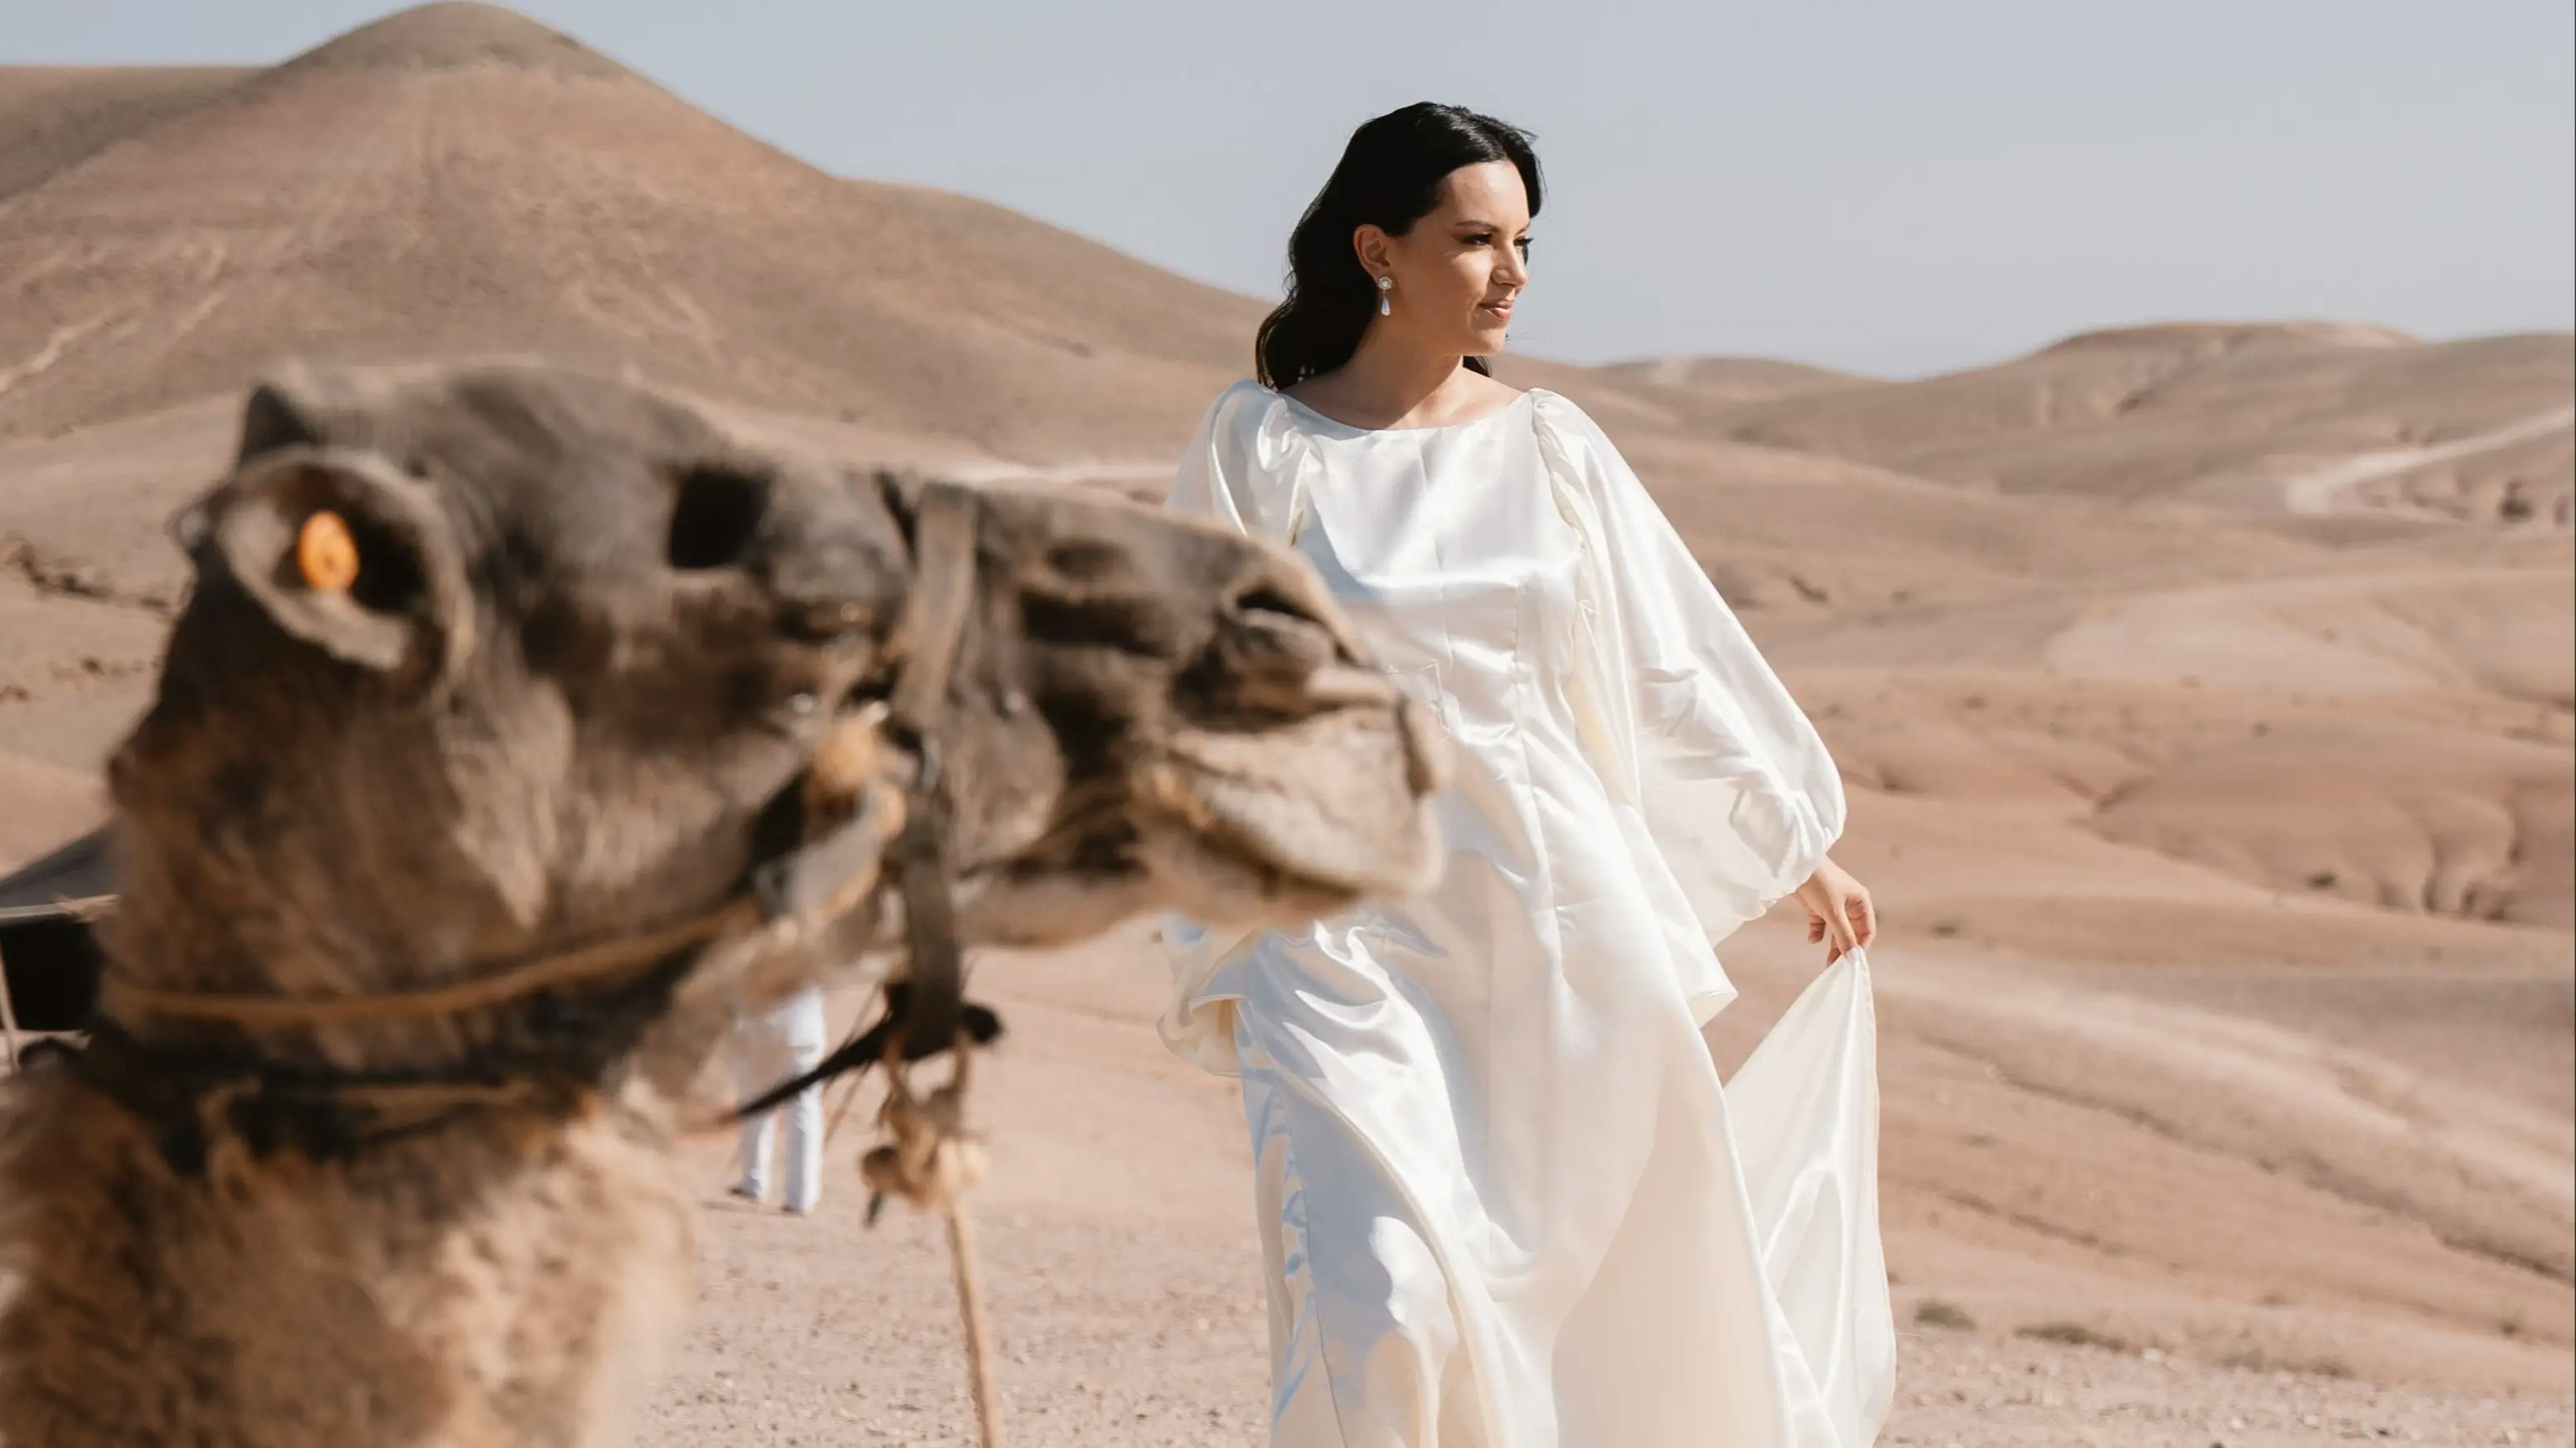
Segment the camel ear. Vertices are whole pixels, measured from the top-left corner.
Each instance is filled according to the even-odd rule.
[[[292,446],[319,446],[323,443],[322,406],[314,380],[300,371],[290,371],[257,385],[245,405],[236,457],[237,468],[269,452]]]
[[[283,630],[347,663],[424,685],[452,676],[471,646],[471,597],[453,524],[430,485],[404,475],[379,454],[297,440],[288,414],[262,420],[257,396],[245,425],[245,460],[233,477],[182,513],[172,529],[202,572],[219,568]],[[255,452],[249,443],[255,430],[262,436]]]
[[[290,363],[286,372],[257,384],[244,407],[234,465],[237,470],[266,454],[291,446],[317,447],[323,445],[322,408],[316,381],[303,369]],[[214,494],[194,499],[170,518],[167,531],[180,550],[193,560],[210,537]]]

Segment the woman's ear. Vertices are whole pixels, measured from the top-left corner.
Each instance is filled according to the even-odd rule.
[[[1362,267],[1374,276],[1383,276],[1391,272],[1390,237],[1382,228],[1372,223],[1361,225],[1355,229],[1353,239],[1355,254]]]

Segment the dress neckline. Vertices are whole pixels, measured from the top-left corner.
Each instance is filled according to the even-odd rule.
[[[1306,419],[1335,435],[1352,438],[1397,437],[1426,437],[1457,432],[1476,427],[1510,415],[1530,404],[1538,389],[1523,390],[1501,407],[1482,415],[1446,424],[1415,427],[1366,428],[1342,422],[1319,411],[1278,389],[1264,387],[1270,393]]]

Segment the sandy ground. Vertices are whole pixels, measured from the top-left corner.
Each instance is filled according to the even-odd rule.
[[[1259,1445],[1266,1351],[1241,1126],[1230,1084],[1168,1061],[1151,1033],[1156,998],[1152,944],[1132,933],[1084,952],[988,967],[1018,1036],[993,1062],[984,1112],[994,1131],[997,1171],[973,1202],[1015,1445]],[[688,1164],[705,1189],[703,1297],[676,1371],[645,1415],[641,1448],[704,1444],[945,1445],[971,1442],[971,1417],[942,1234],[935,1220],[892,1208],[868,1230],[853,1162],[867,1135],[862,1105],[833,1146],[826,1204],[809,1220],[728,1201],[729,1143],[695,1145]],[[2063,1343],[2068,1324],[1961,1315],[1949,1297],[1914,1284],[1922,1269],[1902,1236],[1892,1242],[1901,1330],[1900,1378],[1886,1445],[2231,1448],[2320,1443],[2567,1444],[2576,1433],[2576,1404],[2566,1393],[2373,1384],[2333,1361],[2278,1357],[2253,1344],[2199,1359],[2146,1342]]]

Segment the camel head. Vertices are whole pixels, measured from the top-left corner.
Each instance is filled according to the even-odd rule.
[[[327,996],[437,987],[572,941],[690,915],[740,893],[756,865],[793,841],[800,785],[826,734],[864,712],[898,674],[898,628],[919,573],[915,525],[927,483],[751,447],[690,405],[630,386],[530,366],[433,371],[304,371],[260,386],[248,401],[234,470],[173,524],[196,570],[150,710],[111,760],[118,907],[107,938],[116,969],[160,990]],[[1304,564],[1272,547],[1099,494],[994,488],[972,494],[973,583],[938,728],[961,934],[968,940],[1041,946],[1162,907],[1212,922],[1282,923],[1420,884],[1437,857],[1424,804],[1439,769],[1423,720],[1376,672]]]

